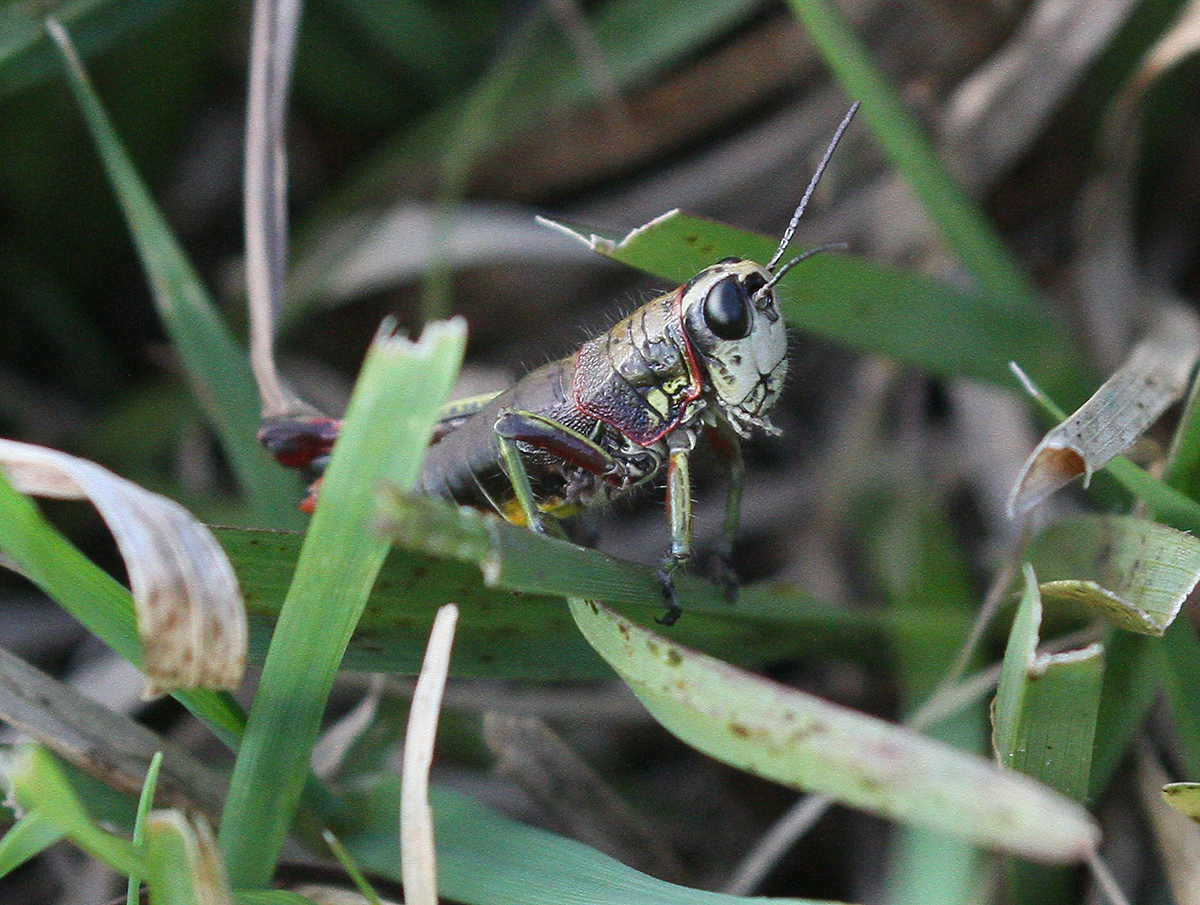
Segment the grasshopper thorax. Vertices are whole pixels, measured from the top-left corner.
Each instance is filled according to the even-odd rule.
[[[770,271],[751,261],[730,257],[703,270],[684,287],[679,308],[691,347],[706,372],[706,394],[740,435],[747,436],[753,426],[774,430],[764,418],[780,394],[787,370],[787,331],[778,306]]]

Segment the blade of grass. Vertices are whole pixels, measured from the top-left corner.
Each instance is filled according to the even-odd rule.
[[[1009,362],[1018,357],[1044,382],[1069,398],[1083,397],[1090,382],[1080,349],[1059,324],[1036,306],[1004,306],[988,295],[847,256],[825,253],[804,262],[779,284],[779,294],[788,324],[863,352],[891,356],[904,363],[947,376],[965,376],[1010,387]],[[583,235],[550,220],[540,221],[568,234],[600,253],[678,284],[720,259],[730,256],[765,262],[776,248],[777,240],[680,211],[671,211],[617,239]]]
[[[472,563],[480,569],[488,586],[520,593],[563,596],[585,595],[617,605],[635,607],[638,618],[647,622],[663,610],[661,587],[654,569],[626,562],[422,495],[390,492],[384,500],[382,522],[399,547],[415,552]],[[813,644],[813,634],[834,647],[856,640],[845,649],[848,655],[862,654],[864,639],[891,632],[942,639],[957,637],[965,628],[952,614],[936,620],[849,607],[815,599],[796,588],[769,582],[741,589],[737,603],[730,606],[720,588],[695,576],[679,575],[675,582],[687,615],[671,632],[677,638],[744,663],[760,663],[799,653]],[[473,641],[467,625],[467,598],[452,598],[465,605],[458,657],[465,657]],[[561,610],[551,607],[546,633],[564,632],[563,643],[574,643],[560,623]],[[529,606],[529,598],[520,599],[516,613]],[[541,619],[539,612],[530,611],[529,620]],[[514,617],[511,607],[505,618]]]
[[[232,905],[233,897],[220,858],[216,842],[206,820],[200,816],[192,818],[177,810],[154,811],[148,819],[146,829],[146,876],[152,905]]]
[[[70,27],[78,34],[81,53],[86,57],[133,35],[141,28],[180,4],[179,0],[53,0],[47,3],[5,3],[0,6],[0,98],[41,82],[57,70],[53,50],[46,40],[44,22],[49,14]]]
[[[1190,391],[1178,424],[1172,437],[1170,453],[1164,478],[1168,484],[1194,498],[1200,495],[1200,381],[1193,380]]]
[[[260,524],[280,526],[299,523],[294,507],[296,481],[277,468],[256,442],[259,404],[246,354],[233,339],[121,143],[63,27],[52,20],[46,24],[62,55],[69,84],[84,117],[128,224],[160,314],[196,396],[221,440],[222,446]]]
[[[1157,648],[1160,681],[1166,693],[1181,756],[1188,776],[1200,776],[1200,640],[1192,623],[1186,619],[1178,619],[1166,632]]]
[[[1039,312],[1041,299],[1022,269],[988,223],[978,206],[964,193],[935,154],[926,136],[833,2],[829,0],[790,0],[789,5],[805,27],[848,94],[863,103],[862,113],[887,154],[905,178],[940,231],[943,239],[1003,312]]]
[[[138,802],[132,841],[140,850],[144,847],[146,822],[153,807],[162,760],[162,752],[158,751],[152,757]],[[127,905],[140,905],[140,889],[143,878],[139,874],[131,873],[128,878]]]
[[[21,817],[11,826],[0,840],[0,878],[6,876],[25,863],[65,838],[65,833],[44,815],[39,812],[28,812]]]
[[[1084,800],[1088,789],[1093,742],[1100,697],[1104,653],[1099,645],[1060,654],[1036,655],[1043,609],[1035,575],[1028,564],[1025,569],[1026,586],[1009,640],[994,709],[995,743],[1001,762],[1010,768],[1036,778],[1076,800]]]
[[[819,905],[808,899],[745,898],[680,886],[640,872],[581,843],[544,830],[520,824],[452,790],[436,786],[430,791],[435,820],[440,892],[445,900],[472,905],[561,905],[566,902],[593,905],[729,905],[786,905]],[[399,880],[397,826],[394,818],[399,796],[399,780],[386,776],[371,788],[372,807],[354,832],[345,833],[341,838],[363,867],[388,878]]]
[[[1106,789],[1157,698],[1160,687],[1157,650],[1161,643],[1156,639],[1111,629],[1105,636],[1106,663],[1096,730],[1089,798],[1094,800]]]
[[[367,356],[322,488],[321,495],[266,660],[235,767],[221,829],[221,841],[233,886],[254,889],[268,884],[297,806],[326,700],[344,653],[387,552],[388,540],[374,529],[376,490],[385,478],[403,487],[416,480],[423,452],[460,363],[465,340],[465,326],[460,320],[431,324],[417,343],[391,335],[391,324],[385,324]]]
[[[995,743],[1000,762],[1014,770],[1033,777],[1078,801],[1085,798],[1089,785],[1092,751],[1101,693],[1103,650],[1099,645],[1065,653],[1040,656],[1036,654],[1042,617],[1042,606],[1036,576],[1031,566],[1025,565],[1025,589],[1009,639],[994,709]],[[1014,862],[1010,864],[1009,887],[1014,903],[1055,903],[1068,901],[1072,876],[1065,871]]]
[[[460,636],[453,665],[455,676],[497,677],[547,681],[598,679],[610,674],[567,616],[565,597],[585,589],[604,589],[611,597],[638,607],[640,617],[648,621],[662,607],[653,569],[613,560],[603,554],[533,535],[525,529],[497,524],[501,560],[527,550],[531,569],[503,569],[488,586],[474,560],[454,561],[427,554],[424,540],[389,553],[344,661],[345,669],[413,674],[419,669],[421,646],[428,635],[435,605],[452,600],[461,608]],[[811,597],[800,589],[777,582],[743,587],[736,605],[729,605],[720,589],[691,575],[680,578],[688,615],[675,631],[680,639],[744,666],[762,666],[819,648],[837,655],[874,658],[883,654],[879,641],[888,636],[910,636],[939,644],[955,638],[964,628],[958,619],[852,607]],[[219,528],[214,531],[237,571],[250,615],[252,660],[261,663],[300,552],[302,537],[291,533]],[[415,496],[417,506],[439,506],[473,524],[479,517],[471,511],[459,513],[439,502]]]
[[[1157,520],[1178,530],[1200,535],[1200,504],[1177,489],[1150,474],[1123,456],[1118,456],[1107,462],[1102,471],[1108,474],[1134,497],[1143,501],[1152,509]],[[1035,403],[1056,422],[1066,421],[1067,414],[1014,363],[1012,368]]]
[[[143,858],[129,840],[100,828],[88,814],[82,802],[54,757],[40,746],[29,745],[16,750],[6,768],[6,780],[11,793],[24,809],[38,812],[64,832],[73,843],[112,868],[124,874],[141,873],[144,868]]]
[[[1043,597],[1078,602],[1124,630],[1160,636],[1174,620],[1200,578],[1200,541],[1188,534],[1143,519],[1118,515],[1089,515],[1055,521],[1033,537],[1024,554],[1038,572]]]

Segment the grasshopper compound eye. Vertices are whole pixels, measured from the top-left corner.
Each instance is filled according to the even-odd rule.
[[[703,308],[705,323],[714,335],[724,340],[731,341],[743,339],[749,335],[751,327],[750,299],[745,287],[734,277],[729,277],[716,283],[708,292]]]

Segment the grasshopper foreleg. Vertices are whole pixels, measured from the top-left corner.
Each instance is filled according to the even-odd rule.
[[[667,491],[666,502],[671,535],[671,546],[660,567],[658,574],[667,607],[666,612],[656,620],[664,626],[673,625],[682,613],[682,608],[678,601],[674,580],[674,574],[691,560],[693,552],[693,525],[690,471],[689,464],[693,438],[681,432],[672,436],[668,442],[670,449],[667,472]]]

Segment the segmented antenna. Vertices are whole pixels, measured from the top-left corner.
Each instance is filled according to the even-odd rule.
[[[843,135],[862,103],[855,101],[841,122],[825,152],[788,226],[774,255],[766,265],[766,269],[770,271],[782,256],[790,243],[799,221],[803,214],[812,195]],[[773,283],[795,264],[821,249],[815,249],[785,265],[771,281]]]
[[[771,288],[794,266],[819,253],[832,250],[845,250],[849,247],[848,243],[841,241],[835,241],[822,244],[809,249],[789,261],[778,270],[766,284],[755,293],[755,298]]]

